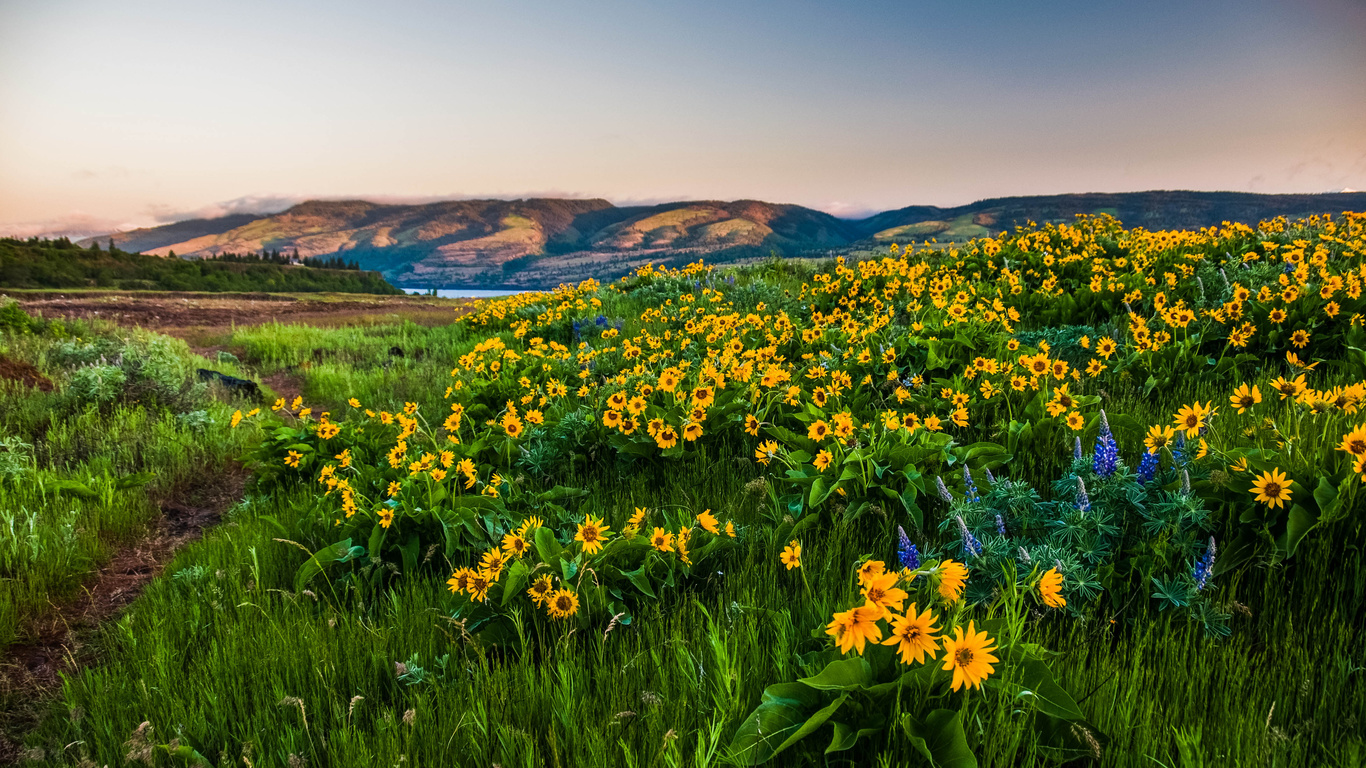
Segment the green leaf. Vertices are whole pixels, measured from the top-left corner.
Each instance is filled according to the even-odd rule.
[[[118,490],[124,490],[145,485],[156,477],[153,472],[140,472],[118,478],[113,486]]]
[[[809,506],[816,507],[829,496],[831,489],[827,487],[823,477],[816,477],[811,488],[810,495]]]
[[[560,560],[563,548],[556,539],[553,530],[545,526],[537,527],[534,537],[537,553],[542,561],[553,566]]]
[[[348,538],[318,550],[300,566],[295,575],[295,592],[301,592],[311,580],[323,571],[325,567],[335,562],[349,559],[352,539]]]
[[[965,732],[958,712],[942,709],[937,709],[930,712],[922,721],[909,714],[902,717],[901,723],[913,747],[931,762],[935,768],[977,768],[978,763],[968,746]]]
[[[502,589],[501,605],[506,606],[515,595],[519,594],[529,581],[530,569],[524,560],[519,559],[510,567],[507,580]]]
[[[165,751],[168,756],[183,761],[186,765],[198,768],[211,768],[211,762],[196,750],[187,745],[178,745],[173,747],[169,745],[159,745],[157,749]]]
[[[381,525],[376,524],[372,526],[367,549],[371,558],[378,559],[380,556],[380,551],[387,533],[388,529]]]
[[[631,583],[644,594],[651,598],[657,598],[651,584],[647,570],[648,560],[639,568],[632,571],[621,571],[622,575],[626,577]]]
[[[410,535],[406,543],[399,547],[403,563],[403,574],[408,577],[416,573],[419,554],[420,556],[420,540],[418,535],[415,533]]]
[[[913,486],[909,486],[901,493],[900,500],[909,515],[917,531],[923,527],[923,514],[915,500],[917,492]]]
[[[86,485],[78,481],[63,479],[47,482],[46,487],[60,495],[73,496],[86,499],[99,499],[100,495]]]
[[[1290,508],[1285,532],[1277,540],[1279,554],[1282,559],[1287,559],[1293,555],[1300,542],[1317,524],[1317,518],[1301,505],[1295,504]]]
[[[1023,674],[1020,683],[1022,689],[1017,696],[1030,699],[1040,711],[1051,716],[1070,721],[1084,721],[1084,715],[1071,695],[1056,682],[1049,667],[1041,660],[1030,658],[1024,660],[1020,665]]]
[[[834,733],[830,742],[824,753],[829,754],[834,752],[845,751],[853,747],[859,739],[868,736],[874,736],[881,732],[885,724],[885,718],[878,718],[872,722],[861,724],[864,726],[857,728],[840,721],[832,722]]]
[[[740,726],[731,743],[730,754],[733,761],[741,765],[756,765],[764,763],[824,724],[847,699],[847,693],[827,703],[825,694],[799,682],[770,685],[764,692],[761,704]]]
[[[819,690],[848,690],[867,687],[872,681],[872,671],[868,662],[861,655],[852,658],[831,662],[819,673],[812,677],[802,678],[798,681]]]
[[[577,498],[588,495],[590,491],[581,488],[559,485],[557,485],[547,491],[537,494],[537,498],[541,501],[556,501]]]
[[[1314,499],[1319,509],[1319,518],[1330,517],[1336,512],[1339,499],[1338,489],[1333,485],[1327,477],[1320,477],[1319,482],[1313,493]]]

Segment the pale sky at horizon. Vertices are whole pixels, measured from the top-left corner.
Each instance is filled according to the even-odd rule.
[[[418,200],[458,197],[592,196],[620,202],[751,198],[806,205],[847,217],[916,204],[953,205],[1006,195],[1180,189],[1302,193],[1366,187],[1366,8],[1361,0],[1170,2],[688,2],[236,2],[0,0],[0,234],[92,233],[231,211],[271,211],[313,197]]]

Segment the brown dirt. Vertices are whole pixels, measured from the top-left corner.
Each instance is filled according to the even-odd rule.
[[[276,392],[278,396],[290,401],[303,394],[304,378],[297,374],[282,370],[263,377],[261,383]]]
[[[50,392],[53,388],[52,382],[32,365],[27,362],[10,358],[0,353],[0,380],[16,381],[27,387],[35,387],[44,392]]]
[[[188,335],[202,337],[216,333],[228,334],[233,326],[254,325],[270,322],[305,323],[322,327],[387,322],[404,319],[428,326],[452,322],[463,309],[464,301],[416,296],[379,296],[292,294],[220,294],[149,292],[144,293],[94,292],[71,293],[27,292],[15,296],[26,312],[48,318],[102,319],[128,326],[136,326],[164,332],[184,338]]]
[[[87,645],[98,626],[116,616],[143,591],[185,545],[200,538],[205,529],[217,523],[226,509],[242,497],[248,471],[234,462],[205,480],[189,487],[175,489],[159,503],[162,515],[150,525],[147,535],[121,548],[82,585],[81,595],[55,606],[29,624],[22,636],[29,639],[5,649],[5,658],[0,664],[0,697],[33,705],[60,686],[61,675],[93,661],[96,653]],[[0,729],[0,766],[19,759],[12,743],[7,741],[3,731],[22,732],[27,724],[22,710],[15,721]]]

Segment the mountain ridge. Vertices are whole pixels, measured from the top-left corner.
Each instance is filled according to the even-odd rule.
[[[1285,194],[1153,190],[1127,193],[1087,193],[989,198],[958,207],[909,206],[858,219],[844,219],[803,206],[752,200],[697,200],[619,207],[604,199],[547,198],[458,200],[413,204],[376,203],[364,200],[308,200],[275,214],[236,214],[214,219],[195,219],[82,240],[81,244],[112,242],[122,250],[195,259],[266,250],[298,253],[302,257],[342,255],[382,274],[396,285],[415,287],[498,285],[544,286],[588,277],[613,278],[648,262],[678,264],[702,258],[718,262],[745,261],[770,255],[810,256],[847,248],[930,239],[958,241],[997,233],[1028,222],[1069,221],[1079,214],[1109,213],[1127,225],[1153,229],[1195,229],[1231,221],[1253,224],[1262,219],[1366,209],[1366,193]]]

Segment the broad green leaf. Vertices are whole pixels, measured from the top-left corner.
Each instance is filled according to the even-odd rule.
[[[519,559],[513,563],[509,570],[506,581],[502,589],[501,605],[506,606],[513,597],[521,592],[529,580],[530,568],[524,560]]]
[[[419,554],[420,556],[420,540],[418,534],[414,533],[409,536],[405,544],[399,547],[403,563],[403,575],[408,576],[416,573]]]
[[[1284,559],[1292,557],[1300,542],[1317,524],[1317,518],[1300,504],[1294,504],[1289,511],[1285,533],[1276,539],[1280,557]]]
[[[1080,721],[1084,719],[1084,715],[1071,695],[1056,682],[1050,669],[1042,660],[1027,658],[1020,663],[1022,674],[1020,684],[1023,688],[1017,695],[1032,701],[1039,710],[1051,716],[1070,721]]]
[[[817,477],[811,486],[809,505],[814,508],[816,507],[828,497],[831,489],[828,488],[823,477]]]
[[[1319,509],[1319,518],[1332,517],[1336,511],[1339,498],[1338,490],[1327,477],[1320,477],[1318,484],[1313,493],[1314,499]]]
[[[547,491],[537,494],[537,498],[542,501],[556,501],[566,499],[578,498],[589,494],[589,491],[585,489],[561,485],[557,485]]]
[[[875,736],[881,732],[885,725],[885,719],[879,717],[876,721],[855,724],[863,727],[855,727],[841,721],[832,722],[834,734],[824,753],[829,754],[834,752],[845,751],[855,746],[858,740],[866,736]]]
[[[555,537],[554,531],[547,527],[543,526],[536,528],[534,540],[537,553],[542,561],[553,566],[559,561],[563,549]]]
[[[631,571],[621,571],[622,575],[626,577],[632,584],[644,594],[651,598],[658,598],[653,590],[647,570],[648,560],[638,569]]]
[[[731,742],[730,757],[736,763],[742,765],[756,765],[766,762],[825,723],[847,699],[847,694],[830,701],[828,695],[799,682],[771,685],[764,692],[761,704],[740,726]]]
[[[350,559],[351,539],[347,538],[319,550],[300,566],[295,575],[295,592],[302,591],[313,578],[323,571],[326,566],[343,559]]]
[[[819,673],[812,677],[802,678],[798,681],[820,690],[848,690],[866,687],[872,683],[872,670],[867,661],[860,655],[847,659],[831,662]]]
[[[935,768],[977,768],[978,763],[968,746],[965,733],[958,712],[942,709],[932,710],[922,721],[909,714],[902,717],[901,723],[913,747],[931,762]]]

